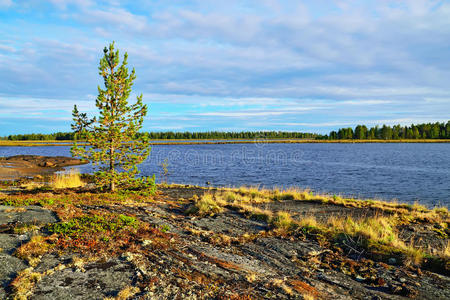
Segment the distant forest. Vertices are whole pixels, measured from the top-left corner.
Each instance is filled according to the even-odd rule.
[[[321,135],[316,134],[296,132],[270,131],[223,132],[219,131],[201,132],[176,132],[169,131],[165,132],[145,132],[140,134],[146,135],[151,139],[213,139],[265,139],[297,139],[302,138],[315,139]],[[25,134],[11,135],[0,138],[0,139],[13,141],[34,140],[74,140],[74,133],[58,132],[53,134]]]
[[[337,131],[331,131],[328,136],[321,136],[317,138],[322,139],[336,140],[343,139],[378,139],[387,140],[410,139],[450,139],[450,120],[446,123],[427,123],[408,126],[394,125],[393,127],[385,125],[368,128],[364,125],[358,125],[354,129],[350,127],[346,128],[342,128]]]
[[[373,127],[369,128],[364,125],[359,125],[354,128],[342,128],[336,131],[331,131],[329,135],[323,135],[311,133],[276,131],[256,131],[234,132],[211,131],[209,132],[174,132],[170,131],[164,132],[145,132],[140,134],[146,135],[151,139],[191,139],[195,140],[208,139],[308,139],[330,140],[349,139],[380,139],[384,140],[413,139],[450,139],[450,120],[446,123],[427,123],[408,126],[395,125],[391,127],[386,125]],[[74,133],[70,132],[58,132],[51,134],[22,134],[0,137],[1,140],[19,141],[34,140],[39,140],[43,141],[50,140],[74,140]]]

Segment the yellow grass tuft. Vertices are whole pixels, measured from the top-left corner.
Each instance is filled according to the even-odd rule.
[[[43,236],[33,236],[28,243],[24,244],[18,248],[15,252],[15,256],[19,258],[27,260],[30,266],[35,266],[39,263],[41,258],[43,254],[47,253],[52,246],[47,241]]]
[[[422,249],[416,249],[412,243],[408,245],[398,237],[398,231],[396,227],[398,221],[396,216],[384,217],[379,216],[358,220],[354,220],[350,217],[337,219],[338,218],[332,218],[328,220],[328,230],[335,234],[343,233],[349,236],[357,237],[361,237],[369,243],[368,248],[376,248],[385,249],[386,253],[392,250],[398,250],[402,252],[404,256],[404,263],[407,264],[411,263],[417,265],[419,265],[423,260],[425,254]]]
[[[185,212],[188,214],[192,214],[207,215],[213,215],[213,214],[222,212],[223,210],[222,206],[226,205],[226,201],[225,203],[221,198],[215,198],[215,197],[212,193],[208,192],[204,194],[198,199],[198,197],[194,197],[195,204]]]
[[[132,297],[136,294],[140,292],[140,289],[137,287],[131,286],[127,286],[121,290],[118,294],[116,298],[118,300],[126,300]]]
[[[318,223],[315,217],[313,216],[309,216],[304,218],[303,218],[298,221],[297,223],[299,226],[300,227],[317,227],[318,225]]]
[[[350,235],[360,235],[365,237],[370,240],[394,246],[399,246],[404,247],[404,243],[399,239],[395,230],[395,219],[392,217],[376,217],[359,220],[354,220],[350,217],[344,218],[333,218],[329,220],[329,224],[334,230],[343,232]]]
[[[26,182],[28,183],[24,183],[19,186],[22,188],[28,190],[32,190],[40,188],[44,186],[42,183],[32,182]]]
[[[26,300],[31,294],[34,286],[37,282],[41,280],[43,274],[33,272],[33,268],[28,268],[19,272],[16,278],[12,281],[10,285],[14,294],[14,299],[21,300]]]
[[[85,183],[81,180],[79,171],[72,169],[70,171],[58,174],[53,177],[51,184],[52,187],[58,189],[69,188],[73,188],[80,187],[85,185]]]
[[[442,251],[440,255],[441,256],[445,258],[450,259],[450,241],[447,241],[447,244]]]
[[[293,227],[294,223],[289,213],[287,212],[281,212],[281,211],[277,213],[277,214],[272,220],[272,225],[279,230],[288,231]]]

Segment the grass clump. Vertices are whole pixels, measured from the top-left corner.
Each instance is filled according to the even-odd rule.
[[[404,246],[403,242],[401,242],[395,230],[396,220],[391,217],[380,217],[368,218],[360,220],[354,220],[350,217],[343,219],[338,219],[334,218],[329,220],[328,224],[331,229],[338,233],[341,232],[355,237],[360,236],[367,240],[384,244],[388,244],[394,246]]]
[[[334,218],[328,220],[327,224],[322,225],[322,229],[330,239],[344,248],[354,252],[359,250],[361,253],[365,253],[371,257],[382,261],[386,261],[390,258],[395,258],[404,264],[422,265],[426,254],[422,249],[417,248],[412,244],[407,244],[399,238],[398,231],[396,227],[399,221],[397,216],[379,216],[375,217],[365,218],[359,220],[355,220],[349,217],[340,219]]]
[[[58,189],[71,188],[75,188],[84,186],[85,184],[81,179],[79,171],[77,171],[73,169],[72,168],[69,172],[65,172],[63,173],[57,174],[53,177],[51,182],[50,184],[53,188]]]
[[[275,228],[282,231],[287,232],[295,228],[296,224],[292,219],[289,213],[287,212],[278,212],[276,216],[271,220],[271,225]]]
[[[36,283],[42,279],[42,274],[34,272],[32,267],[31,267],[19,272],[15,279],[10,283],[11,288],[14,296],[13,299],[18,300],[26,300],[32,293],[32,291]]]
[[[105,300],[126,300],[131,298],[141,291],[140,290],[138,287],[136,287],[127,285],[120,291],[119,292],[116,297],[109,297],[103,299]]]
[[[303,218],[298,221],[297,222],[298,227],[303,228],[308,230],[311,229],[317,228],[319,225],[315,217],[313,216],[310,216]]]
[[[45,238],[42,236],[33,236],[28,243],[24,244],[18,248],[15,252],[15,256],[22,259],[27,260],[30,266],[36,266],[40,262],[40,258],[46,253],[54,247],[49,238]]]
[[[24,223],[26,224],[22,224],[15,226],[13,230],[15,234],[23,234],[31,232],[37,232],[40,228],[40,226],[33,224],[28,224]]]
[[[450,240],[449,242],[448,240],[446,245],[442,251],[440,255],[443,257],[450,259]]]
[[[194,198],[195,204],[189,207],[186,211],[187,214],[209,215],[213,215],[219,213],[223,211],[223,207],[221,207],[227,203],[222,200],[214,198],[216,197],[211,193],[204,193],[199,199],[197,195]]]

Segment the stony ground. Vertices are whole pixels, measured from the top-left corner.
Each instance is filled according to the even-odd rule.
[[[275,233],[266,222],[250,219],[240,212],[230,208],[219,214],[203,216],[187,216],[184,211],[192,204],[192,197],[204,193],[204,188],[161,188],[159,194],[150,201],[144,202],[132,201],[58,205],[40,205],[18,206],[0,205],[0,299],[20,297],[14,282],[26,285],[25,298],[34,299],[270,299],[450,299],[450,277],[411,267],[401,266],[393,259],[388,264],[367,259],[362,252],[340,251],[322,244],[319,239],[307,235],[285,236]],[[119,245],[117,252],[102,253],[54,247],[42,253],[34,264],[17,254],[20,247],[27,244],[34,235],[51,236],[44,225],[58,222],[69,212],[74,215],[96,211],[119,215],[133,216],[143,224],[148,224],[153,231],[144,237],[131,240],[135,245]],[[301,218],[310,213],[319,217],[334,214],[364,215],[374,213],[369,210],[295,201],[286,201],[263,205],[266,210],[290,210],[295,218]],[[403,231],[405,238],[426,237],[432,242],[444,245],[446,241],[432,236],[436,233],[419,224]],[[17,280],[25,270],[38,275],[21,281]],[[71,191],[57,196],[67,199],[81,197]],[[43,199],[52,197],[51,192],[44,195],[16,196]]]

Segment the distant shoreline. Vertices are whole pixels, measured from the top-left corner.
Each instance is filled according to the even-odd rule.
[[[200,145],[207,144],[205,145],[222,144],[277,144],[275,143],[283,144],[297,144],[320,143],[343,143],[347,144],[352,143],[450,143],[450,139],[410,139],[388,140],[380,140],[376,139],[370,140],[360,140],[356,139],[346,140],[325,140],[303,139],[253,139],[255,140],[245,139],[240,140],[238,139],[208,139],[191,141],[187,139],[166,139],[164,140],[150,140],[152,145]],[[59,140],[54,141],[0,141],[0,147],[9,147],[20,146],[24,147],[47,146],[72,146],[74,141],[66,140],[65,141]]]

